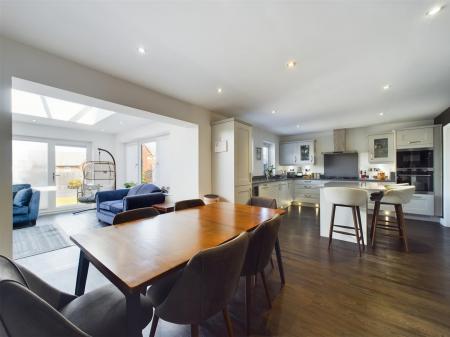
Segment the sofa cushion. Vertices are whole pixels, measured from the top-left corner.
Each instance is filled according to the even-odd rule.
[[[28,214],[29,210],[30,209],[26,206],[19,207],[15,206],[13,206],[13,215],[24,215]]]
[[[161,192],[161,190],[156,186],[152,184],[141,184],[131,188],[128,193],[127,196],[133,196],[137,195],[148,194],[157,192]]]
[[[110,201],[105,201],[101,203],[100,202],[99,208],[103,210],[109,211],[115,214],[122,212],[123,212],[123,201],[121,200],[114,200]]]
[[[63,315],[76,326],[91,336],[100,337],[127,336],[126,302],[125,297],[115,286],[108,285],[89,292],[79,297],[71,302],[60,311]],[[142,320],[140,325],[142,329],[150,322],[153,312],[153,307],[149,299],[145,296],[141,296],[141,308],[142,312],[141,317]]]
[[[17,207],[28,206],[32,196],[32,189],[30,188],[26,188],[18,191],[15,196],[13,201],[13,205]]]

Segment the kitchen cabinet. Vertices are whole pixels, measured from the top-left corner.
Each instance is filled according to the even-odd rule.
[[[297,142],[290,142],[286,143],[280,143],[279,159],[280,165],[299,165],[300,154],[299,150],[300,152],[299,146]]]
[[[430,194],[431,195],[425,194],[414,194],[412,200],[408,203],[403,205],[403,210],[405,213],[423,215],[434,216],[434,195]]]
[[[279,160],[281,165],[301,165],[314,164],[315,156],[315,150],[314,141],[310,140],[311,141],[298,141],[292,142],[280,143]]]
[[[301,165],[314,164],[315,155],[314,150],[315,152],[314,145],[314,141],[301,141],[303,142],[299,142],[300,158],[300,163]]]
[[[320,201],[320,188],[323,187],[326,181],[320,180],[296,180],[295,183],[294,196],[294,200],[296,203],[303,204],[305,203],[308,204],[318,205]]]
[[[249,199],[251,198],[252,194],[252,190],[251,185],[245,185],[241,186],[236,186],[235,189],[235,196],[234,201],[235,203],[246,204]]]
[[[283,181],[278,183],[278,194],[277,203],[278,207],[285,207],[289,206],[292,201],[288,182],[287,181]]]
[[[386,133],[374,135],[370,135],[368,138],[369,146],[369,163],[387,163],[395,161],[394,133],[390,132],[391,133]]]
[[[246,203],[251,196],[252,172],[252,130],[251,126],[232,118],[231,118],[212,123],[212,193],[219,195],[223,200],[236,203]]]
[[[405,129],[397,131],[397,149],[419,148],[432,147],[434,144],[433,139],[434,131],[434,127],[430,126],[428,127],[421,127]]]

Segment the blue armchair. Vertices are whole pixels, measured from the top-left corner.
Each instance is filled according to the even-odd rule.
[[[99,220],[109,224],[113,224],[113,219],[116,214],[126,211],[139,208],[149,207],[155,204],[163,203],[165,199],[165,196],[159,188],[152,184],[143,184],[132,187],[131,189],[120,189],[112,191],[105,191],[97,192],[96,196],[97,216]]]
[[[24,225],[35,225],[39,214],[40,192],[32,189],[30,184],[16,184],[12,186],[13,198],[13,227],[23,226]]]

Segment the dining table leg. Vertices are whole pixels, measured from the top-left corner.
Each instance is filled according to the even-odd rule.
[[[142,329],[140,328],[141,318],[141,313],[140,292],[134,292],[136,293],[126,294],[127,319],[127,324],[128,336],[133,337],[142,337]]]
[[[283,264],[282,260],[281,251],[279,240],[278,237],[275,244],[275,249],[278,267],[280,275],[282,285],[285,285],[285,277]]]
[[[83,251],[80,251],[79,261],[77,274],[75,290],[75,294],[76,296],[80,296],[84,294],[88,272],[89,266],[89,261],[86,257]]]

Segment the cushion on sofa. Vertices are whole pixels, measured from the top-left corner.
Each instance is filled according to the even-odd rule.
[[[157,192],[161,192],[161,190],[156,186],[152,184],[141,184],[131,188],[128,193],[127,196],[133,196],[137,195],[148,194]]]
[[[13,206],[19,207],[28,206],[32,196],[32,189],[30,188],[24,188],[26,189],[22,189],[17,192],[13,200]]]
[[[122,212],[123,212],[123,201],[121,200],[114,200],[110,201],[105,201],[101,203],[100,202],[99,208],[103,210],[109,211],[115,214]]]
[[[28,214],[29,210],[30,209],[26,206],[19,207],[15,206],[13,208],[13,215],[24,215]]]

